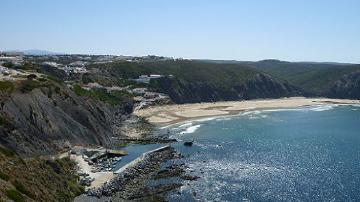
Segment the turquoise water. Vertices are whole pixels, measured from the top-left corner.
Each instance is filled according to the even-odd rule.
[[[259,111],[247,112],[238,116],[217,118],[186,123],[168,128],[180,141],[194,141],[194,147],[185,147],[181,142],[174,145],[185,156],[184,160],[188,166],[187,173],[202,177],[196,181],[186,182],[180,194],[172,194],[169,199],[173,201],[196,199],[202,201],[360,201],[360,107],[354,106],[323,106],[298,109]]]

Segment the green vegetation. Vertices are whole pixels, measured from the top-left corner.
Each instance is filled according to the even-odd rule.
[[[9,93],[13,91],[15,87],[14,83],[10,81],[0,81],[0,91],[7,92]]]
[[[15,201],[23,199],[25,200],[28,197],[36,201],[72,201],[74,197],[78,196],[84,192],[84,187],[78,184],[79,177],[74,174],[75,163],[68,158],[59,159],[55,160],[39,158],[29,159],[25,160],[16,155],[10,157],[0,153],[0,169],[1,167],[0,177],[3,181],[0,180],[0,186],[4,187],[4,189],[0,189],[0,198],[6,197]],[[16,189],[10,189],[13,185]]]
[[[9,62],[5,62],[5,63],[1,65],[8,68],[14,68],[15,66],[13,63]]]
[[[85,96],[93,99],[102,101],[108,103],[112,105],[118,105],[122,103],[125,99],[126,100],[133,96],[132,95],[125,91],[113,91],[109,92],[105,89],[101,88],[97,88],[89,90],[84,89],[80,86],[75,84],[73,88],[75,93],[79,96]]]
[[[219,89],[220,88],[225,90],[241,84],[258,73],[266,73],[279,80],[287,82],[302,89],[310,95],[320,95],[327,91],[334,83],[345,75],[355,71],[360,71],[360,66],[356,65],[319,63],[301,63],[287,62],[275,60],[267,60],[256,62],[241,62],[233,63],[224,61],[216,63],[217,62],[178,60],[170,61],[144,62],[134,63],[121,61],[98,65],[90,65],[89,68],[98,68],[99,74],[94,78],[101,78],[105,80],[111,78],[121,78],[124,80],[134,79],[141,75],[148,74],[172,75],[178,79],[187,82],[191,82],[195,83],[199,82],[207,84]]]
[[[45,87],[56,86],[59,88],[58,86],[60,82],[56,79],[50,76],[45,78],[43,77],[38,78],[33,74],[29,74],[31,75],[27,75],[28,79],[15,81],[0,81],[0,90],[1,92],[10,93],[15,92],[13,91],[18,90],[23,93],[28,93],[37,88]]]
[[[35,196],[23,186],[24,185],[20,183],[20,182],[16,180],[12,183],[16,189],[22,193],[30,198],[35,199]]]
[[[333,85],[335,81],[339,80],[343,76],[352,72],[360,70],[360,65],[325,64],[327,63],[295,63],[273,60],[266,60],[264,61],[256,62],[251,64],[252,66],[261,71],[263,71],[271,75],[276,78],[287,81],[292,84],[299,87],[308,92],[312,94],[320,94],[329,89]]]
[[[115,76],[114,77],[103,75],[99,74],[101,75],[86,73],[82,75],[81,80],[83,84],[94,83],[96,82],[97,83],[101,85],[106,87],[117,86],[123,87],[127,86],[138,87],[145,87],[146,85],[135,81],[128,78],[123,78]]]
[[[19,89],[22,93],[28,93],[32,91],[33,89],[43,87],[42,82],[41,82],[34,80],[25,80],[21,82]]]
[[[174,61],[148,62],[139,63],[121,62],[116,62],[100,65],[90,65],[90,68],[97,68],[102,71],[96,76],[100,77],[103,76],[104,78],[113,77],[127,79],[134,79],[141,75],[155,74],[166,75],[172,75],[177,78],[189,82],[203,82],[221,88],[230,88],[235,85],[241,84],[259,72],[256,70],[245,65],[233,64],[215,64],[195,61],[181,60],[176,60]]]
[[[18,191],[13,189],[8,190],[6,192],[6,196],[15,202],[24,202],[25,200],[24,196]]]

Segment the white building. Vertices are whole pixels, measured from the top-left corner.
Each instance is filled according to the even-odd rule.
[[[163,77],[163,75],[155,74],[152,74],[148,75],[142,75],[138,77],[140,78],[136,79],[134,80],[141,83],[149,83],[151,79],[157,79]]]

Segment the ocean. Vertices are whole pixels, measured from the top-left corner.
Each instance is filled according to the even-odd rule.
[[[163,129],[168,130],[180,141],[173,146],[186,157],[182,158],[188,167],[186,173],[201,177],[195,181],[186,181],[180,192],[170,194],[169,201],[187,200],[210,201],[360,201],[360,106],[338,106],[330,105],[288,109],[260,110],[245,112],[235,116],[210,118],[182,123]],[[186,141],[194,141],[193,147],[187,147],[182,144]]]

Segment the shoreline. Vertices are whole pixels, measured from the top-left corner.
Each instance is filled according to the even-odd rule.
[[[152,124],[161,127],[167,127],[184,122],[206,118],[237,115],[242,112],[254,110],[281,109],[302,107],[334,105],[355,105],[360,104],[360,100],[339,99],[321,98],[290,97],[292,98],[267,99],[263,99],[240,101],[225,101],[210,103],[177,104],[172,105],[154,106],[147,108],[134,111],[134,114],[144,118]]]
[[[201,103],[174,105],[153,106],[148,108],[134,111],[135,115],[146,118],[153,125],[164,128],[174,125],[190,121],[194,121],[209,118],[236,116],[242,112],[258,110],[284,109],[315,106],[342,105],[356,105],[360,104],[360,100],[337,99],[321,98],[313,98],[293,97],[291,98],[271,99],[259,100],[237,101],[233,101],[209,103]],[[109,173],[105,173],[97,179],[98,182],[91,186],[87,191],[87,196],[91,198],[92,197],[110,196],[117,186],[119,186],[118,182],[125,180],[118,173],[129,172],[136,172],[131,168],[136,166],[140,162],[144,162],[144,159],[140,160],[146,152],[133,161],[127,164],[118,170],[113,172],[109,176]]]
[[[141,155],[118,170],[114,172],[115,177],[101,186],[88,189],[85,193],[75,198],[75,202],[96,201],[125,200],[125,201],[132,200],[146,201],[153,197],[162,198],[166,197],[166,193],[182,186],[182,184],[177,183],[161,184],[154,186],[147,184],[151,180],[157,180],[157,178],[175,177],[172,175],[166,176],[161,176],[161,173],[174,171],[178,171],[175,169],[182,169],[179,167],[161,168],[161,165],[167,161],[173,159],[177,159],[182,156],[176,152],[174,148],[169,145],[166,145],[150,151],[145,152]],[[180,178],[181,172],[179,172],[178,174]],[[192,179],[195,177],[191,176],[189,177]],[[186,178],[190,176],[182,176]]]

